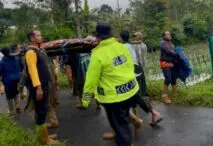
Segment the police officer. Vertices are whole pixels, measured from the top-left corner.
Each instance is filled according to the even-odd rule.
[[[133,60],[129,51],[123,44],[119,43],[116,39],[112,37],[111,27],[106,23],[101,23],[96,26],[96,36],[99,42],[100,42],[98,46],[92,50],[91,58],[86,77],[86,81],[84,87],[84,92],[82,102],[84,107],[88,107],[91,99],[95,92],[95,98],[102,104],[106,111],[109,122],[114,131],[115,131],[116,139],[115,139],[117,146],[132,146],[132,134],[129,125],[130,116],[129,113],[130,108],[136,104],[136,100],[138,97],[138,93],[139,87],[135,77]]]

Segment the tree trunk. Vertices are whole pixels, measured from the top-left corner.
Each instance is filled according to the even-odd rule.
[[[170,0],[165,0],[165,3],[167,8],[166,12],[166,16],[167,20],[166,25],[164,29],[166,30],[170,30],[171,28],[171,5]]]
[[[51,13],[51,23],[53,27],[55,23],[54,18],[54,4],[53,0],[50,1]]]
[[[76,16],[76,24],[77,34],[78,38],[81,38],[81,34],[80,23],[80,18],[78,8],[79,8],[78,5],[78,0],[75,0],[75,4]]]
[[[121,21],[120,7],[119,0],[117,0],[117,5],[118,17],[118,21],[120,29],[121,32],[123,28]]]
[[[65,21],[68,21],[69,8],[70,4],[69,0],[66,0],[66,4],[65,13]]]

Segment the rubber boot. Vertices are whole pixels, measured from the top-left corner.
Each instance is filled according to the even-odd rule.
[[[3,95],[4,95],[5,91],[4,86],[2,82],[0,82],[0,94]]]
[[[21,113],[22,111],[20,108],[20,101],[18,96],[14,98],[15,105],[16,111],[16,113]]]
[[[114,132],[114,131],[110,132],[105,132],[103,135],[103,139],[106,140],[115,140],[116,136]]]
[[[23,100],[26,98],[27,98],[27,93],[25,91],[21,91],[23,92],[20,92],[20,99]]]
[[[15,113],[15,109],[14,100],[12,99],[8,100],[7,99],[8,105],[8,114],[9,116],[13,116]]]
[[[43,125],[38,125],[36,128],[38,136],[38,142],[39,140],[40,144],[45,145],[55,145],[59,144],[59,142],[55,140],[49,138],[48,133],[47,127],[44,123]]]
[[[49,123],[47,125],[48,128],[58,128],[59,127],[59,123],[57,118],[56,113],[54,110],[54,108],[50,107],[48,113],[48,119]]]

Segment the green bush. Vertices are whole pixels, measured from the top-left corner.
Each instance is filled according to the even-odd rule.
[[[185,33],[187,37],[192,37],[190,38],[201,40],[199,41],[204,41],[208,36],[208,26],[205,16],[204,16],[197,14],[190,14],[186,15],[183,19],[184,33]]]
[[[154,51],[159,50],[160,46],[160,42],[162,37],[161,36],[163,30],[159,29],[161,28],[157,26],[153,26],[153,27],[150,31],[150,28],[144,28],[144,41],[145,43],[148,47],[148,51],[150,52]]]
[[[65,39],[72,38],[76,36],[75,30],[74,30],[70,28],[66,25],[60,25],[58,26],[52,26],[54,27],[46,26],[38,26],[38,29],[41,30],[43,37],[44,38],[48,40]],[[15,44],[25,42],[27,41],[27,33],[31,30],[28,28],[19,28],[15,31],[7,31],[4,35],[1,41],[0,42],[0,48],[5,46],[7,47],[13,45],[11,44]]]
[[[41,27],[41,30],[44,38],[48,40],[64,39],[66,39],[71,38],[76,36],[75,31],[65,25],[59,25],[61,26],[49,27]]]
[[[13,44],[17,43],[17,37],[15,37],[16,30],[15,32],[13,32],[9,31],[5,33],[3,37],[1,43],[0,41],[0,45],[1,49],[3,47],[8,47],[12,45]]]
[[[171,31],[172,37],[172,42],[173,42],[175,46],[181,46],[185,44],[186,44],[186,37],[184,33],[184,29],[182,24],[176,24],[172,25]]]
[[[160,39],[154,38],[146,38],[144,42],[147,46],[148,47],[148,51],[151,52],[159,50],[160,46]]]

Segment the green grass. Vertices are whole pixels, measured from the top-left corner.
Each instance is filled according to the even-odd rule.
[[[42,146],[37,142],[36,138],[37,140],[36,134],[35,136],[35,131],[27,129],[22,128],[14,121],[5,116],[6,115],[0,114],[0,146]],[[65,146],[65,144],[61,144],[57,146]]]
[[[174,104],[191,105],[195,106],[212,107],[213,107],[213,79],[210,79],[203,82],[197,84],[193,86],[187,87],[189,88],[183,87],[179,88],[179,91],[177,96],[172,98]],[[160,81],[150,81],[148,84],[149,93],[153,100],[155,100],[162,101],[161,94],[162,96],[161,90],[162,92],[163,80],[158,80]],[[170,95],[172,96],[172,94],[170,91]]]

